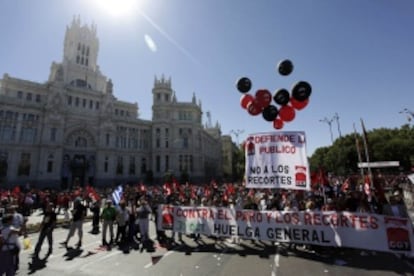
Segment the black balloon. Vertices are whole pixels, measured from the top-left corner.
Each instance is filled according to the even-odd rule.
[[[277,107],[273,105],[270,105],[263,109],[262,114],[263,118],[267,121],[274,121],[278,115],[278,109]]]
[[[242,93],[248,93],[252,86],[252,84],[250,79],[246,77],[241,77],[237,82],[237,89]]]
[[[286,76],[292,73],[293,69],[293,63],[289,60],[288,59],[281,61],[278,65],[278,71],[280,75],[285,76]]]
[[[289,92],[285,89],[278,89],[280,90],[276,91],[273,97],[274,100],[277,104],[281,105],[285,105],[289,102],[290,98],[290,96]]]
[[[304,101],[310,97],[312,90],[311,86],[308,82],[304,81],[300,81],[294,85],[292,89],[292,97],[298,101],[302,102],[303,101]]]

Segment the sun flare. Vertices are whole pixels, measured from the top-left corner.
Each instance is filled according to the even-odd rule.
[[[97,6],[101,7],[104,11],[113,16],[128,16],[128,15],[133,13],[139,6],[139,2],[142,0],[95,0]]]

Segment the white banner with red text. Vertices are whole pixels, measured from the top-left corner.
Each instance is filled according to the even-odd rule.
[[[289,242],[303,244],[311,244],[323,246],[357,248],[370,250],[400,253],[413,256],[414,241],[413,228],[410,218],[403,218],[364,213],[339,212],[331,211],[327,212],[289,211],[260,211],[219,207],[198,207],[161,205],[158,214],[158,230],[170,230],[187,234],[201,234],[220,237],[232,237],[237,236],[243,239],[282,242]]]
[[[245,179],[247,188],[276,188],[306,190],[310,190],[310,174],[306,149],[306,140],[304,132],[280,131],[276,132],[271,132],[251,134],[246,138],[245,153]]]

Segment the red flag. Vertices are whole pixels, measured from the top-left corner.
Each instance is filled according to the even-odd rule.
[[[20,186],[15,186],[12,191],[11,193],[13,197],[17,198],[20,194],[21,192]]]
[[[96,191],[92,186],[87,185],[86,188],[87,195],[92,199],[96,201],[100,200],[100,196],[99,195]]]
[[[205,197],[209,197],[211,195],[211,191],[209,186],[206,185],[204,188],[204,195]]]
[[[172,194],[172,191],[171,184],[167,182],[165,184],[164,182],[163,189],[164,194],[166,194],[168,196]]]

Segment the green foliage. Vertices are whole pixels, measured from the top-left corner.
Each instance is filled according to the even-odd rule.
[[[389,129],[384,128],[376,129],[367,132],[367,139],[369,156],[370,162],[381,161],[400,161],[401,170],[408,171],[414,164],[414,128],[404,124],[401,128]],[[349,134],[335,140],[332,146],[318,148],[310,158],[310,167],[313,172],[321,167],[330,172],[340,175],[344,175],[350,173],[357,173],[358,169],[357,165],[359,161],[356,141],[358,138],[362,161],[363,162],[367,161],[364,149],[362,137],[360,134]]]

